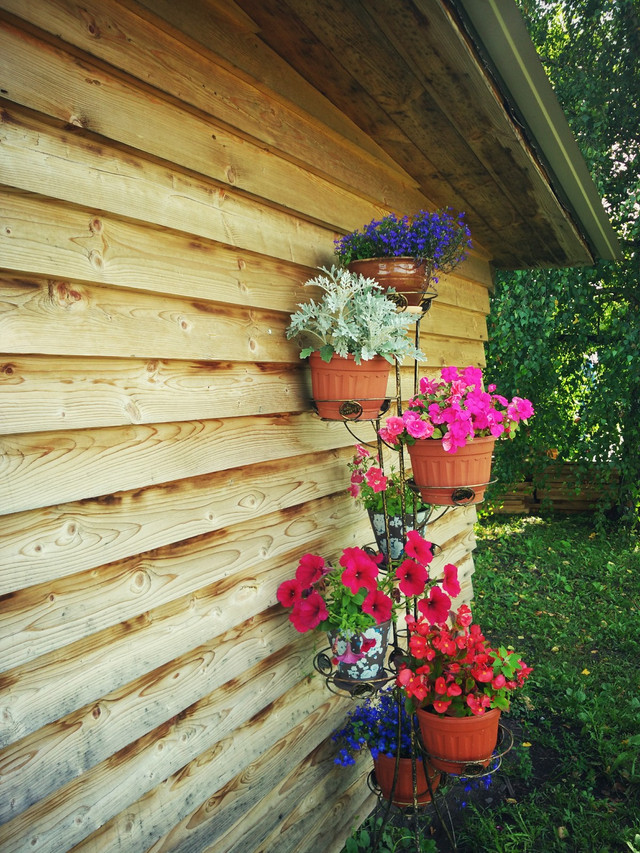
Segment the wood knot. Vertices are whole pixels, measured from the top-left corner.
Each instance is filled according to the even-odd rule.
[[[96,250],[92,250],[89,256],[89,260],[91,264],[95,269],[100,270],[104,269],[104,260],[102,255],[100,251]]]

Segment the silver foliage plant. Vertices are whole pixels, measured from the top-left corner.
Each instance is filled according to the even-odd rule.
[[[408,327],[417,322],[411,314],[398,311],[396,306],[375,280],[332,265],[331,269],[321,268],[321,274],[306,282],[304,286],[316,286],[325,291],[319,301],[311,299],[308,303],[299,305],[299,310],[291,315],[291,322],[287,332],[288,339],[296,337],[302,348],[300,357],[305,358],[317,350],[324,362],[329,362],[334,354],[344,357],[351,354],[357,364],[380,355],[392,364],[395,358],[400,361],[407,357],[420,361],[426,360],[424,354],[413,345],[407,333]]]

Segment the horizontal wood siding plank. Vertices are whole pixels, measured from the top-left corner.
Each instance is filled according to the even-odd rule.
[[[18,355],[0,359],[0,434],[81,429],[143,423],[155,423],[303,411],[309,408],[309,396],[300,374],[306,370],[304,363],[264,363],[200,362],[187,360],[95,358]]]
[[[0,289],[5,301],[0,307],[0,331],[4,352],[10,353],[132,357],[137,358],[181,358],[202,360],[282,362],[294,362],[300,353],[295,344],[286,340],[285,332],[290,317],[274,312],[137,292],[35,277],[7,279],[0,275]]]
[[[57,503],[101,496],[233,468],[241,461],[245,464],[295,456],[352,445],[354,441],[342,424],[323,422],[313,415],[307,413],[298,415],[199,421],[78,431],[74,433],[44,433],[6,438],[0,441],[3,462],[2,471],[5,486],[0,497],[0,513],[10,513]]]
[[[98,133],[132,148],[175,163],[321,222],[326,222],[329,210],[334,224],[349,230],[358,222],[369,218],[371,206],[357,195],[271,152],[262,145],[231,131],[214,115],[190,109],[150,87],[140,90],[133,79],[125,79],[89,57],[78,58],[60,47],[17,28],[7,21],[0,21],[0,76],[7,99],[57,119]]]
[[[244,522],[253,522],[276,510],[306,503],[345,489],[348,485],[347,461],[352,457],[351,447],[344,450],[302,456],[295,460],[282,460],[244,467],[109,496],[106,500],[92,500],[52,506],[7,516],[0,527],[0,595],[24,589],[25,601],[45,600],[55,580],[57,608],[66,585],[65,578],[101,566],[100,576],[103,580],[106,564],[163,546]],[[20,607],[21,595],[5,603],[4,612],[8,619],[12,606]]]
[[[306,530],[310,542],[335,532],[335,521],[329,511],[333,505],[330,499],[319,499],[300,508],[261,516],[259,534],[254,519],[219,531],[198,542],[205,545],[209,556],[205,568],[202,559],[193,559],[195,545],[188,540],[104,566],[98,569],[16,593],[7,600],[6,616],[0,637],[0,669],[8,669],[93,633],[133,618],[152,609],[200,590],[228,576],[254,571],[260,562],[290,553],[287,532],[292,526],[292,512],[295,518],[295,527]],[[262,604],[267,607],[275,603],[275,590],[266,584]],[[358,516],[346,506],[344,516],[353,522]],[[244,576],[243,586],[252,587]]]
[[[140,18],[140,8],[130,9],[122,2],[87,2],[80,16],[74,3],[63,0],[37,0],[29,6],[29,21],[89,54],[97,57],[148,84],[199,110],[281,152],[288,158],[344,186],[355,187],[373,199],[386,198],[388,204],[405,205],[412,195],[417,205],[422,197],[411,178],[397,169],[382,168],[380,161],[288,102],[262,90],[255,80],[250,81],[202,52],[198,45],[189,43],[184,34],[168,32]],[[24,14],[24,5],[18,0],[2,0],[2,7],[19,16]],[[124,53],[120,45],[124,39],[136,48]]]
[[[216,242],[182,233],[132,222],[96,212],[95,208],[71,207],[66,203],[16,191],[4,192],[0,203],[0,215],[3,226],[0,236],[0,249],[3,268],[46,276],[176,296],[196,302],[205,301],[291,312],[295,310],[297,302],[311,294],[310,290],[302,291],[302,284],[314,274],[309,268],[278,263],[258,255],[247,258],[251,267],[234,251]]]
[[[331,261],[333,231],[298,217],[292,212],[278,210],[257,199],[249,199],[229,185],[221,186],[213,180],[177,167],[155,162],[137,151],[123,150],[96,134],[69,129],[69,125],[53,121],[48,122],[15,104],[5,102],[0,113],[0,139],[7,156],[0,159],[0,184],[89,207],[98,214],[104,211],[185,232],[265,256],[260,262],[269,267],[269,255],[276,270],[278,258],[313,267]],[[242,255],[237,261],[241,283],[244,269],[252,287],[257,283],[251,273],[256,259]],[[223,251],[218,251],[211,275],[226,277],[228,264]],[[272,276],[274,282],[289,275],[285,267]]]
[[[287,853],[304,853],[321,849],[322,845],[327,841],[334,851],[342,848],[334,846],[336,837],[343,841],[351,834],[355,814],[361,813],[366,815],[373,806],[376,798],[371,793],[367,785],[357,778],[341,793],[329,790],[328,800],[323,800],[325,785],[320,784],[315,792],[315,796],[306,798],[290,817],[280,832],[276,831],[255,853],[266,853],[274,848],[270,845],[277,840],[277,849]],[[300,826],[293,823],[296,818],[307,832],[300,841]],[[233,853],[239,853],[242,849],[241,844],[233,848]],[[365,804],[369,804],[369,809],[364,809]]]
[[[239,548],[237,542],[229,542],[226,550],[217,551],[218,536],[202,537],[179,550],[172,547],[155,556],[155,564],[171,578],[171,571],[185,574],[186,594],[126,621],[89,635],[74,643],[70,643],[0,675],[0,688],[4,690],[1,707],[0,746],[21,738],[39,727],[70,713],[205,642],[243,620],[249,614],[256,613],[275,604],[275,587],[261,588],[253,576],[257,565],[280,566],[285,558],[289,563],[287,577],[293,576],[300,554],[310,550],[327,551],[327,538],[347,546],[359,544],[353,526],[345,526],[345,504],[324,499],[327,503],[322,516],[299,520],[293,510],[282,512],[283,538],[273,541],[273,533],[279,532],[275,525],[264,533],[253,530]],[[244,586],[233,595],[235,583],[244,580]],[[220,600],[227,602],[225,610],[221,609]],[[210,570],[211,560],[218,561]]]
[[[291,643],[292,632],[283,619],[279,608],[272,608],[241,623],[215,638],[140,677],[6,747],[0,754],[0,785],[13,796],[0,799],[0,823],[10,820],[67,783],[177,715],[251,666],[263,660]],[[259,576],[269,581],[269,571]],[[223,589],[222,602],[229,598]],[[56,767],[55,775],[48,769]]]
[[[219,741],[213,749],[204,752],[186,768],[169,778],[136,802],[134,810],[128,809],[112,819],[78,846],[74,853],[176,853],[201,849],[210,841],[222,835],[269,790],[275,780],[281,779],[336,727],[350,701],[343,697],[329,696],[323,680],[315,678],[306,678],[242,726],[232,735]]]
[[[310,824],[319,819],[324,822],[336,799],[353,784],[366,789],[364,769],[369,762],[361,759],[354,765],[344,768],[338,768],[333,764],[335,745],[325,741],[306,757],[299,767],[295,768],[259,802],[239,819],[231,831],[205,848],[210,853],[240,853],[249,847],[257,853],[269,853],[276,850],[283,853],[294,850],[297,845],[308,833]]]
[[[180,769],[294,686],[308,670],[308,659],[313,643],[306,641],[283,649],[241,673],[232,681],[224,685],[157,730],[149,731],[144,737],[58,790],[0,828],[0,844],[4,853],[22,853],[30,844],[33,849],[35,839],[41,853],[59,853],[61,837],[69,848],[81,841],[143,794]]]
[[[0,435],[172,422],[184,419],[197,420],[305,411],[310,408],[310,386],[307,363],[247,362],[241,363],[154,359],[125,359],[90,357],[21,355],[0,356]],[[449,351],[433,345],[431,336],[424,334],[421,346],[429,351],[429,359],[419,365],[419,375],[439,376],[440,360]],[[413,393],[414,370],[408,365],[401,370],[402,399],[406,401]],[[395,374],[391,371],[386,396],[396,399]],[[482,353],[475,344],[467,343],[478,355]]]

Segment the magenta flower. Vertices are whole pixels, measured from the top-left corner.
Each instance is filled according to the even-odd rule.
[[[280,584],[277,591],[277,600],[285,607],[292,607],[301,599],[303,587],[297,579],[289,579]]]
[[[405,549],[406,554],[424,565],[429,565],[433,558],[433,548],[432,544],[424,539],[417,530],[412,530],[407,533]]]
[[[315,589],[307,598],[299,601],[294,607],[290,616],[290,620],[296,629],[302,633],[316,628],[319,624],[327,619],[329,615],[324,601],[322,597]]]
[[[307,553],[302,557],[296,570],[296,578],[304,589],[310,587],[315,583],[326,573],[327,568],[323,557]]]
[[[418,602],[418,609],[425,617],[430,624],[434,624],[443,625],[447,620],[451,605],[451,599],[441,590],[439,586],[433,586],[430,590],[429,597]]]
[[[404,430],[405,426],[403,418],[396,416],[391,416],[386,420],[385,424],[387,432],[391,435],[400,435]]]
[[[387,486],[388,478],[385,476],[380,468],[373,466],[365,474],[367,484],[372,488],[374,492],[378,492],[385,491]]]
[[[363,612],[367,613],[373,617],[377,624],[381,624],[391,619],[393,602],[390,597],[379,590],[372,590],[367,595],[362,605]]]
[[[396,578],[399,582],[398,586],[401,592],[406,596],[412,597],[422,595],[428,578],[428,573],[425,567],[416,561],[409,559],[405,559],[396,570]]]
[[[406,428],[407,433],[411,436],[417,439],[425,439],[431,437],[434,431],[434,425],[428,421],[421,419],[418,413],[410,412],[405,412],[403,418]]]
[[[458,568],[453,564],[446,564],[444,567],[444,579],[442,583],[442,587],[445,592],[453,598],[454,598],[460,594],[461,588],[458,578]]]
[[[486,392],[482,387],[482,371],[477,367],[469,366],[460,371],[454,366],[442,368],[440,382],[424,377],[419,382],[420,393],[411,398],[401,419],[397,417],[389,418],[379,433],[392,446],[402,443],[413,445],[416,440],[423,440],[431,438],[442,439],[444,451],[453,453],[478,436],[491,436],[498,438],[506,433],[513,434],[519,422],[525,420],[533,414],[533,407],[530,401],[516,396],[510,401],[495,392],[495,386],[491,384]],[[404,431],[400,427],[400,419],[404,423]]]
[[[344,550],[339,562],[345,569],[342,575],[342,582],[355,596],[361,587],[372,590],[376,589],[376,579],[378,575],[378,567],[372,558],[361,549],[356,547],[351,547]]]
[[[441,369],[441,374],[442,380],[446,383],[454,382],[460,378],[457,367],[453,366],[449,366]]]

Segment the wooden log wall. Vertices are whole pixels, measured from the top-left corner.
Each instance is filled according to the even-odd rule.
[[[366,517],[345,493],[354,440],[342,425],[322,422],[310,410],[306,369],[285,334],[290,312],[310,294],[300,287],[319,265],[332,263],[333,238],[389,210],[412,211],[429,204],[403,171],[253,37],[251,23],[231,2],[208,3],[206,17],[197,20],[201,5],[67,0],[0,0],[0,212],[0,412],[2,488],[0,492],[0,849],[5,853],[127,853],[336,851],[371,806],[365,759],[349,771],[334,766],[330,734],[342,720],[351,700],[332,695],[311,668],[317,638],[297,635],[276,600],[275,591],[307,549],[334,558],[344,547],[371,541]],[[442,277],[439,297],[421,326],[430,371],[444,364],[482,364],[490,276],[487,258],[478,249],[456,276]],[[463,600],[471,596],[474,509],[444,515],[431,535],[445,550],[440,562],[459,562],[464,579]],[[215,52],[194,40],[200,30],[217,43]],[[404,366],[403,381],[410,388],[411,365]]]

